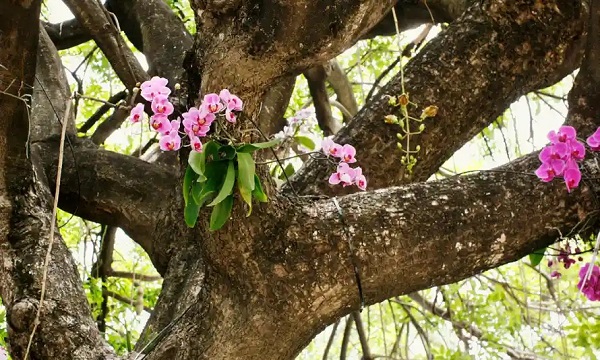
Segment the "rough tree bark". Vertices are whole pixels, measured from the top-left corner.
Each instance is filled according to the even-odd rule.
[[[0,46],[3,50],[0,54],[0,106],[3,110],[0,143],[0,294],[7,311],[7,322],[10,341],[10,352],[15,359],[22,359],[28,350],[31,359],[64,358],[114,358],[114,352],[103,340],[94,322],[72,257],[56,228],[53,234],[50,229],[52,199],[38,154],[30,152],[29,133],[29,109],[35,76],[38,41],[39,14],[41,1],[1,1],[0,13],[12,15],[0,24]],[[48,246],[53,241],[52,262],[48,268],[47,280],[43,285],[44,261]],[[39,324],[30,350],[28,345],[37,312],[41,306]],[[41,290],[44,285],[46,294],[44,304],[39,303]]]
[[[183,225],[181,191],[171,169],[100,149],[86,140],[74,139],[74,157],[66,156],[60,206],[87,219],[122,228],[145,249],[164,279],[163,290],[137,349],[145,348],[146,359],[291,359],[324,327],[360,306],[348,243],[352,239],[367,305],[393,296],[459,280],[515,260],[557,239],[556,229],[569,230],[595,213],[598,188],[591,182],[569,195],[560,184],[540,184],[531,174],[538,161],[533,153],[492,172],[431,182],[425,181],[452,153],[493,120],[515,99],[530,91],[550,85],[578,67],[582,46],[584,18],[582,2],[565,0],[546,1],[522,0],[508,2],[476,1],[465,11],[467,1],[427,1],[434,17],[446,22],[463,13],[443,34],[425,47],[405,69],[405,87],[420,105],[436,104],[441,111],[416,140],[422,147],[412,178],[399,171],[394,134],[381,118],[391,112],[385,95],[400,93],[400,77],[395,77],[336,137],[339,141],[353,143],[374,191],[346,195],[324,184],[327,166],[310,161],[280,194],[267,182],[271,203],[257,206],[249,219],[237,204],[227,225],[216,233],[208,232],[203,210],[197,228],[189,230]],[[191,1],[199,28],[186,61],[190,104],[197,101],[197,93],[229,88],[246,100],[245,113],[232,131],[241,141],[256,140],[249,118],[258,121],[260,128],[271,128],[281,115],[267,117],[263,111],[280,114],[282,99],[273,100],[273,108],[261,106],[270,87],[279,82],[284,89],[291,76],[325,62],[373,31],[390,33],[385,22],[395,1],[334,0],[318,1],[197,1]],[[43,252],[49,220],[49,192],[56,173],[57,137],[36,140],[38,158],[25,159],[26,113],[21,101],[0,94],[0,104],[10,110],[2,115],[4,133],[0,136],[2,220],[11,219],[0,226],[1,296],[9,311],[11,351],[18,359],[23,353],[39,296]],[[53,357],[83,359],[112,357],[92,321],[68,251],[57,236],[49,274],[49,293],[33,348],[35,358]],[[13,10],[19,20],[0,23],[0,41],[15,52],[0,53],[0,65],[12,64],[12,69],[0,68],[2,85],[16,77],[32,85],[37,40],[37,12],[20,6],[31,2],[0,1],[0,11]],[[569,121],[590,131],[600,116],[586,90],[599,88],[596,74],[579,76],[570,102],[582,105],[569,113]],[[114,51],[119,40],[95,37],[129,88],[141,75],[128,72],[127,57]],[[94,32],[89,1],[68,1],[84,26]],[[399,1],[395,6],[400,14],[415,10],[415,20],[428,22],[419,1]],[[296,197],[294,193],[335,195],[344,214],[342,223],[333,200]],[[160,17],[144,18],[146,29],[160,25]],[[27,31],[29,41],[15,41],[14,32]],[[147,41],[162,41],[152,36],[142,36],[142,48],[149,49]],[[590,178],[600,171],[594,163],[587,164]],[[165,62],[151,60],[159,70]],[[146,55],[161,57],[159,50]]]

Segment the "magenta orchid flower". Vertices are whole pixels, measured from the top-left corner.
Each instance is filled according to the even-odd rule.
[[[574,166],[567,166],[563,176],[566,184],[567,190],[568,192],[572,192],[570,191],[575,188],[579,185],[581,178],[581,173],[579,168],[576,163]]]
[[[578,161],[583,160],[585,157],[585,145],[582,143],[576,140],[568,140],[566,143],[570,153],[571,158]]]
[[[599,151],[600,149],[600,126],[592,135],[587,138],[586,142],[590,147],[592,151]]]
[[[220,99],[219,95],[212,93],[204,96],[202,105],[211,113],[217,113],[221,111],[224,107]]]
[[[171,115],[174,111],[174,107],[166,95],[156,95],[153,99],[151,105],[152,110],[156,114],[161,114],[167,116]]]
[[[130,116],[130,121],[133,123],[137,123],[141,121],[143,119],[144,115],[144,106],[142,103],[138,103],[131,111]]]
[[[579,270],[579,277],[580,279],[577,285],[578,289],[591,301],[600,301],[600,269],[598,266],[587,263]],[[590,266],[593,266],[592,270],[588,279],[586,280],[585,278],[588,272]]]
[[[576,138],[576,131],[574,127],[570,126],[561,126],[558,131],[559,132],[551,131],[549,132],[547,138],[554,144],[560,142],[566,142],[569,140],[575,140]]]
[[[543,162],[547,162],[551,160],[564,160],[569,153],[567,144],[563,143],[557,143],[552,145],[547,146],[543,149],[541,151],[539,155],[539,159]]]
[[[561,176],[565,165],[565,162],[561,160],[550,160],[552,161],[542,163],[540,167],[534,172],[541,180],[545,182],[549,182],[553,180],[557,176]]]

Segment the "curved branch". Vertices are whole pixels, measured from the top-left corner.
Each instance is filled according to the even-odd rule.
[[[182,65],[185,52],[192,47],[193,39],[179,18],[163,0],[145,0],[141,1],[125,0],[108,0],[106,6],[109,11],[113,11],[119,18],[121,27],[139,50],[143,52],[147,59],[149,66],[148,73],[154,75],[165,77],[173,83],[178,79],[183,71]]]
[[[305,71],[304,75],[307,80],[310,94],[312,97],[318,123],[325,136],[333,135],[338,131],[340,126],[333,117],[330,103],[325,81],[327,77],[327,72],[324,65],[317,65]]]
[[[307,326],[314,319],[312,332],[306,335],[307,339],[338,318],[359,307],[359,298],[354,276],[348,242],[353,243],[358,261],[366,303],[373,304],[391,297],[461,280],[478,273],[519,259],[535,250],[554,242],[562,231],[578,230],[579,223],[587,218],[597,219],[597,209],[594,200],[598,193],[598,186],[587,187],[569,194],[562,183],[544,184],[531,173],[540,164],[535,153],[493,171],[340,197],[338,201],[343,213],[343,223],[332,200],[323,200],[306,206],[288,219],[286,229],[278,239],[286,250],[286,256],[272,266],[276,271],[286,274],[284,288],[299,290],[286,295],[291,299],[298,298],[303,305],[302,310],[295,309],[298,318],[290,319],[290,324],[301,318]],[[591,172],[590,177],[598,177],[600,169],[591,161],[587,164]]]
[[[87,140],[70,136],[70,141],[73,146],[73,151],[66,150],[63,167],[63,176],[59,206],[64,210],[89,220],[112,226],[120,227],[146,251],[159,272],[163,271],[168,260],[166,252],[168,245],[156,235],[158,224],[163,218],[167,209],[164,199],[168,199],[177,187],[177,179],[165,168],[128,156],[97,148]],[[56,172],[55,161],[59,145],[55,136],[44,141],[35,143],[34,146],[39,153],[44,154],[43,161],[44,170],[51,180]]]
[[[472,0],[427,0],[423,1],[401,0],[395,4],[395,10],[398,20],[399,31],[403,31],[418,27],[423,24],[432,22],[439,23],[450,22],[456,19],[467,9],[468,5],[476,2]],[[392,14],[390,10],[378,24],[361,37],[361,39],[369,39],[378,36],[388,36],[396,34],[396,25]]]
[[[338,100],[352,116],[356,115],[358,108],[357,102],[350,82],[347,76],[337,61],[334,59],[329,62],[331,69],[328,75],[327,80],[335,91]],[[344,113],[344,121],[346,122],[350,120]]]
[[[121,36],[117,28],[109,17],[108,13],[101,3],[93,0],[64,0],[65,3],[73,13],[80,24],[87,30],[108,59],[117,75],[128,89],[132,89],[139,82],[146,80],[148,76],[139,63]]]
[[[44,28],[57,49],[62,50],[76,46],[91,40],[91,37],[87,31],[80,26],[79,22],[75,18],[61,23],[54,23],[42,22]]]
[[[403,93],[402,75],[396,75],[354,119],[336,135],[335,140],[341,143],[352,143],[357,149],[357,160],[369,178],[370,188],[381,188],[392,185],[428,179],[456,150],[493,121],[518,97],[529,92],[555,83],[574,70],[579,65],[583,21],[581,4],[564,0],[556,0],[556,7],[548,5],[531,18],[532,2],[520,0],[495,6],[491,11],[472,6],[466,15],[451,25],[446,31],[426,45],[417,56],[410,61],[404,72],[404,86],[412,101],[418,103],[419,109],[409,108],[413,116],[418,117],[424,107],[433,104],[439,107],[437,117],[425,121],[425,131],[420,135],[411,136],[411,144],[418,144],[421,148],[412,175],[408,178],[405,171],[399,171],[399,158],[401,154],[396,148],[398,127],[384,123],[385,115],[394,113],[398,110],[388,104],[389,96]],[[330,188],[326,182],[331,170],[325,163],[310,161],[292,179],[293,188],[304,193],[347,193],[351,188]]]

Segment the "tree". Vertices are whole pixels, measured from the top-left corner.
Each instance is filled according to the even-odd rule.
[[[39,26],[40,1],[1,0],[0,14],[12,14],[0,23],[0,75],[3,130],[0,136],[1,159],[0,294],[7,312],[11,356],[21,360],[28,350],[32,358],[117,359],[95,324],[70,253],[56,229],[52,203],[57,176],[62,177],[58,205],[66,211],[113,228],[121,228],[145,250],[164,280],[161,295],[137,347],[147,353],[145,359],[292,359],[324,327],[359,309],[361,296],[367,305],[434,286],[451,283],[519,259],[556,241],[558,235],[584,223],[593,224],[597,218],[593,180],[570,194],[558,183],[546,184],[516,173],[532,173],[539,164],[536,153],[528,154],[492,172],[482,172],[431,182],[425,182],[460,147],[494,121],[517,97],[553,84],[582,65],[570,95],[567,121],[587,136],[598,126],[599,77],[597,67],[597,0],[589,8],[579,1],[374,1],[191,1],[198,30],[192,37],[168,5],[161,0],[115,1],[64,0],[76,18],[68,24]],[[163,154],[155,164],[98,147],[127,117],[125,109],[102,124],[90,139],[76,136],[66,80],[56,51],[92,38],[128,90],[157,74],[182,85],[173,98],[182,110],[197,103],[201,94],[228,88],[246,101],[243,115],[230,132],[239,141],[263,141],[254,124],[269,136],[279,130],[295,75],[306,73],[322,130],[333,133],[330,108],[323,93],[327,62],[362,38],[394,33],[432,20],[451,23],[441,34],[430,42],[358,112],[346,114],[347,124],[333,137],[337,142],[353,144],[369,182],[368,192],[352,193],[353,189],[330,187],[326,181],[333,168],[328,163],[310,160],[279,190],[263,168],[258,170],[270,202],[256,206],[249,217],[237,201],[230,219],[220,231],[210,232],[204,211],[193,230],[184,225],[181,181],[188,157]],[[417,104],[438,106],[437,116],[425,120],[423,132],[410,137],[417,160],[410,172],[400,164],[395,132],[382,119],[399,111],[388,99],[402,94],[404,88]],[[55,161],[63,152],[60,122],[65,123],[73,156],[65,156],[61,167]],[[119,30],[148,58],[149,70],[145,72],[123,39]],[[356,108],[338,81],[336,93],[346,109]],[[593,175],[600,169],[592,162],[585,164]],[[267,160],[272,154],[259,152],[256,159]],[[49,243],[52,256],[44,263]],[[360,277],[360,295],[354,268]]]

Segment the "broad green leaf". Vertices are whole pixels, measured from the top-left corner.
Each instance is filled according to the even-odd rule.
[[[203,153],[207,154],[206,155],[207,160],[217,160],[218,155],[217,157],[219,151],[221,147],[220,144],[216,143],[216,142],[211,140],[204,145]]]
[[[188,159],[188,164],[198,176],[198,181],[201,182],[206,181],[206,178],[204,174],[205,171],[206,159],[205,151],[200,153],[195,151],[190,151]]]
[[[215,206],[229,196],[232,192],[235,181],[235,169],[233,161],[229,161],[228,169],[220,190],[217,196],[208,206]]]
[[[238,153],[248,153],[267,148],[272,147],[280,142],[280,139],[273,139],[273,140],[266,142],[258,143],[246,144],[238,147],[237,150]]]
[[[195,225],[199,214],[200,206],[194,201],[190,201],[185,207],[184,212],[184,216],[185,222],[188,227],[193,228]]]
[[[192,185],[192,184],[198,177],[198,176],[194,171],[190,165],[188,163],[184,177],[183,182],[183,192],[184,202],[186,206],[188,203],[189,195]]]
[[[212,177],[201,187],[201,191],[197,193],[193,192],[194,200],[201,208],[207,200],[208,201],[211,197],[217,194],[218,188],[221,183],[221,177]]]
[[[530,254],[529,255],[529,259],[532,266],[536,266],[540,264],[543,259],[546,248],[542,248],[542,249],[536,251]]]
[[[255,188],[252,192],[252,195],[260,202],[268,202],[268,198],[266,194],[265,194],[260,181],[260,178],[255,174],[254,178],[255,184]]]
[[[278,177],[281,179],[285,179],[291,177],[295,172],[295,170],[292,164],[290,163],[288,163],[284,169],[284,172]]]
[[[234,196],[230,195],[217,204],[213,209],[211,214],[210,223],[210,230],[213,231],[220,229],[223,226],[230,216],[233,205],[233,197]]]
[[[314,142],[311,138],[304,136],[296,136],[295,138],[298,143],[303,146],[307,148],[312,151],[313,150],[317,147],[316,146]]]
[[[204,183],[198,182],[194,182],[192,185],[191,190],[191,194],[194,202],[195,201],[198,205],[199,203],[199,201],[200,195],[204,186]]]
[[[236,151],[234,147],[230,145],[226,145],[221,147],[218,152],[219,154],[219,160],[233,160],[236,154]]]
[[[206,164],[205,170],[205,174],[208,179],[215,178],[222,179],[225,175],[227,171],[228,162],[220,161],[211,161]]]
[[[237,153],[238,169],[238,181],[240,184],[240,189],[243,187],[251,192],[255,186],[254,180],[255,170],[255,163],[253,159],[251,154],[247,153]]]
[[[252,191],[242,186],[240,182],[238,182],[239,191],[241,196],[244,201],[248,206],[248,209],[247,216],[251,216],[250,215],[252,211]],[[253,183],[254,185],[254,180]]]
[[[205,175],[206,169],[207,159],[210,159],[211,157],[215,158],[218,153],[220,146],[213,141],[209,141],[205,146],[202,152],[191,151],[189,155],[188,160],[189,166],[191,166],[194,172],[199,176],[197,180],[199,182],[205,182],[207,179],[206,173]]]

